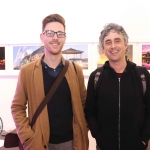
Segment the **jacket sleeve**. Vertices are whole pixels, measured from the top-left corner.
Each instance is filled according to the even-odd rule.
[[[28,119],[26,111],[27,107],[27,98],[28,100],[26,85],[26,81],[24,69],[21,69],[18,78],[18,80],[15,93],[11,106],[11,110],[12,116],[14,120],[16,126],[16,130],[18,135],[20,139],[22,144],[28,139],[29,139],[33,136],[34,132],[31,128],[29,124],[29,119]]]
[[[93,137],[96,138],[97,136],[97,134],[100,129],[100,127],[98,123],[97,114],[98,116],[97,111],[97,101],[95,97],[94,83],[95,73],[96,72],[92,72],[89,78],[87,89],[87,94],[85,108],[85,116],[90,130]]]
[[[150,76],[149,72],[145,69],[146,83],[146,92],[144,96],[144,100],[145,112],[145,117],[144,128],[143,128],[141,136],[142,140],[143,141],[147,143],[148,143],[148,141],[150,138]]]

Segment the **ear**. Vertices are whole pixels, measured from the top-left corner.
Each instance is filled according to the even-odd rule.
[[[128,45],[126,45],[125,48],[126,49],[125,54],[129,53],[128,52]]]
[[[41,42],[43,42],[43,39],[44,37],[42,33],[40,35]]]
[[[66,41],[66,36],[65,34],[64,41]]]
[[[102,53],[106,53],[105,52],[103,48],[101,49]]]
[[[99,50],[103,53],[102,54],[106,55],[105,50],[103,48]]]

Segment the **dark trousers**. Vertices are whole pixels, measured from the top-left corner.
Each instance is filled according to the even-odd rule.
[[[53,144],[49,143],[49,150],[73,150],[73,141],[72,140],[70,141],[58,144]]]

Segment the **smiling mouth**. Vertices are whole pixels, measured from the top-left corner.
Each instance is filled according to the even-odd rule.
[[[114,54],[119,52],[119,50],[114,50],[109,52],[112,54]]]
[[[58,46],[60,44],[56,43],[52,43],[52,46]]]

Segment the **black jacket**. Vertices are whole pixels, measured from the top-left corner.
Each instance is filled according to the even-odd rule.
[[[128,61],[126,68],[123,73],[119,81],[117,74],[109,65],[108,60],[104,65],[104,69],[102,75],[102,79],[99,87],[97,96],[95,96],[94,81],[95,75],[97,71],[92,72],[89,79],[88,83],[87,94],[87,98],[85,108],[85,115],[92,135],[96,140],[97,144],[101,150],[145,150],[146,147],[143,145],[142,141],[148,143],[148,139],[150,138],[150,76],[148,71],[144,67],[144,73],[146,76],[146,92],[144,98],[143,95],[142,86],[142,82],[136,71],[135,64]]]

